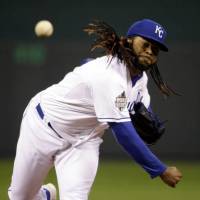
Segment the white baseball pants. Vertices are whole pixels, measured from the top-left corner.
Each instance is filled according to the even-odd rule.
[[[30,103],[24,114],[21,125],[20,134],[18,142],[12,177],[11,185],[8,192],[10,200],[47,200],[41,189],[43,182],[51,167],[55,166],[56,174],[59,187],[59,192],[60,200],[88,200],[88,195],[97,172],[99,156],[99,147],[102,142],[102,139],[98,137],[85,142],[77,141],[80,144],[76,146],[71,145],[66,139],[59,138],[48,125],[44,123],[39,116],[35,108],[36,104],[34,103]]]

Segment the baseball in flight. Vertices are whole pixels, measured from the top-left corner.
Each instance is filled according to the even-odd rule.
[[[42,20],[38,22],[37,22],[35,26],[35,34],[39,37],[49,37],[53,34],[54,28],[53,30],[53,26],[51,22],[47,20]]]

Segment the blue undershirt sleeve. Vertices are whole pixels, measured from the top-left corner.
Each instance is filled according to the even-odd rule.
[[[152,178],[156,177],[160,175],[166,170],[167,166],[160,161],[150,150],[137,133],[134,127],[131,122],[122,122],[118,123],[114,122],[109,122],[109,125],[115,137],[118,142],[128,153],[136,162],[144,168],[146,172],[148,172],[151,177]]]

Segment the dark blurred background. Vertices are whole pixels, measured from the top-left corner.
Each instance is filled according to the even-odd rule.
[[[153,109],[164,120],[169,120],[166,124],[167,129],[166,133],[157,145],[153,147],[153,151],[162,158],[173,159],[196,160],[200,160],[200,136],[198,124],[199,122],[199,103],[200,97],[199,90],[200,82],[199,78],[200,68],[199,50],[200,40],[200,28],[199,24],[200,16],[199,12],[200,6],[200,1],[196,0],[154,0],[150,1],[144,0],[137,1],[133,0],[116,1],[112,0],[93,0],[84,1],[70,0],[54,1],[50,0],[30,1],[21,0],[15,1],[4,1],[0,0],[0,65],[1,75],[0,82],[1,96],[0,100],[1,110],[0,120],[1,124],[0,157],[14,157],[22,113],[31,97],[41,90],[61,80],[67,72],[71,70],[76,66],[80,64],[81,60],[87,57],[92,57],[101,54],[92,54],[89,50],[92,40],[81,30],[89,22],[94,19],[104,20],[115,28],[119,35],[125,35],[128,28],[134,21],[144,18],[150,18],[162,24],[168,31],[167,43],[170,49],[169,53],[165,53],[161,52],[160,56],[159,65],[160,70],[164,78],[169,84],[169,85],[182,94],[182,96],[173,96],[167,99],[163,98],[151,79],[149,81],[149,88],[151,95]],[[120,157],[128,157],[117,144],[109,131],[104,136],[105,141],[101,148],[102,156],[115,158]],[[34,27],[37,21],[42,19],[48,19],[53,23],[55,31],[52,37],[45,39],[37,38],[34,33]]]

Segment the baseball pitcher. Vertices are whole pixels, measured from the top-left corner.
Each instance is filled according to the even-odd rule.
[[[59,189],[59,195],[61,200],[87,200],[91,188],[94,181],[97,170],[99,158],[99,147],[103,140],[102,137],[106,128],[111,128],[116,139],[119,143],[136,162],[153,178],[160,177],[163,182],[174,188],[181,178],[181,172],[175,167],[168,166],[158,159],[150,150],[148,146],[154,144],[161,137],[165,130],[164,124],[152,111],[150,107],[150,97],[147,86],[148,81],[147,72],[149,72],[159,89],[164,95],[168,96],[175,93],[163,80],[158,70],[157,61],[160,50],[167,51],[168,49],[165,43],[166,31],[161,25],[154,21],[149,19],[144,19],[131,24],[125,37],[118,37],[114,29],[104,22],[99,21],[95,21],[90,24],[83,30],[89,34],[94,34],[96,39],[92,46],[92,50],[97,48],[101,48],[105,50],[105,55],[92,60],[74,68],[74,70],[68,73],[61,81],[38,93],[32,98],[24,112],[20,130],[20,135],[18,140],[15,160],[14,164],[11,184],[8,192],[10,200],[56,200],[56,187],[52,184],[43,185],[43,182],[49,171],[53,166],[55,167]]]

